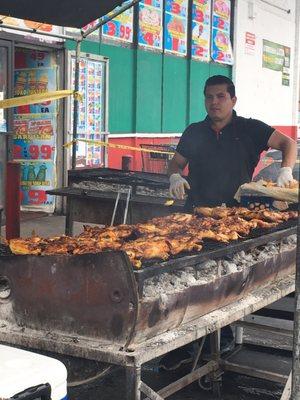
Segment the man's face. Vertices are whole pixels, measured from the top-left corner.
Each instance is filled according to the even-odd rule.
[[[205,104],[206,110],[211,120],[217,122],[225,120],[231,116],[233,108],[236,103],[236,97],[231,98],[229,93],[227,90],[227,86],[228,85],[224,84],[209,86],[206,88],[205,99]]]

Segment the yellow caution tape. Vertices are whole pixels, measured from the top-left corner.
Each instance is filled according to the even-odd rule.
[[[73,90],[58,90],[60,91],[45,92],[41,93],[37,93],[25,96],[16,97],[8,99],[2,100],[0,102],[0,109],[10,108],[15,107],[33,104],[40,103],[52,100],[56,100],[67,97],[73,94],[75,99],[81,101],[83,96],[78,92],[74,92]]]
[[[63,146],[67,148],[72,146],[75,141],[75,143],[79,142],[83,142],[91,145],[109,147],[119,149],[123,149],[137,151],[151,153],[156,153],[163,154],[174,155],[174,152],[168,151],[157,150],[153,149],[149,149],[137,147],[124,145],[112,143],[101,141],[93,140],[81,139],[77,139],[77,140],[69,142],[63,145]]]

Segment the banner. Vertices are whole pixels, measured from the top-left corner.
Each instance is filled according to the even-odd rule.
[[[211,8],[211,0],[194,0],[192,8],[192,33],[191,54],[193,58],[202,61],[208,62],[210,59],[210,36],[211,24],[210,20]]]
[[[290,63],[291,51],[290,47],[284,46],[267,40],[263,40],[262,67],[270,69],[276,71],[282,72],[282,86],[290,86]]]
[[[32,114],[23,114],[19,115],[15,114],[13,124],[14,128],[13,151],[13,159],[45,159],[54,161],[56,149],[55,145],[56,131],[56,115]]]
[[[14,73],[14,96],[23,96],[35,94],[39,94],[51,91],[55,91],[57,88],[57,68],[55,67],[44,68],[28,68],[16,69]],[[16,108],[15,112],[19,114],[28,113],[56,113],[56,101],[46,101],[42,103],[20,106]]]
[[[93,140],[102,140],[102,135],[101,133],[104,129],[104,124],[105,112],[104,108],[105,96],[105,67],[103,62],[83,58],[80,60],[79,83],[79,91],[82,95],[82,100],[79,104],[78,125],[77,127],[78,131],[78,138]],[[77,166],[96,165],[101,165],[102,161],[102,149],[98,146],[92,145],[88,145],[85,143],[78,143],[77,148]],[[74,86],[75,76],[75,61],[72,57],[72,81]],[[71,115],[73,118],[73,102],[72,107]],[[73,123],[71,120],[71,127]]]
[[[21,182],[21,206],[27,209],[38,208],[47,212],[53,212],[55,203],[54,197],[46,195],[45,191],[54,188],[56,183],[56,163],[57,113],[57,102],[49,100],[40,103],[20,105],[14,108],[13,123],[14,128],[13,145],[13,159],[20,162],[22,171]],[[14,89],[15,101],[20,96],[48,96],[47,92],[57,92],[57,67],[54,54],[50,52],[38,51],[27,49],[17,49],[15,58]],[[66,94],[60,93],[61,97]]]
[[[186,55],[187,51],[187,24],[188,4],[188,0],[166,0],[165,12],[165,16],[164,47],[166,52],[172,53],[180,55]]]
[[[115,18],[103,25],[102,29],[102,33],[103,37],[106,37],[132,43],[133,39],[133,6]],[[127,3],[125,1],[123,5]]]
[[[276,71],[282,71],[283,65],[284,67],[285,55],[284,46],[267,40],[263,39],[263,47],[262,62],[262,66],[263,68],[267,68]]]
[[[211,55],[212,59],[217,62],[224,64],[233,65],[233,54],[230,39],[230,26],[231,4],[230,0],[214,0],[213,3],[212,26],[212,32]]]
[[[52,206],[54,203],[54,196],[46,194],[46,191],[54,188],[56,184],[55,179],[55,172],[56,168],[54,162],[46,160],[45,161],[35,160],[27,161],[23,160],[19,160],[21,165],[21,205],[24,206],[36,207],[42,209],[46,206]]]
[[[162,23],[163,9],[162,5],[163,0],[141,0],[139,4],[139,21],[138,42],[140,46],[157,49],[162,49]]]

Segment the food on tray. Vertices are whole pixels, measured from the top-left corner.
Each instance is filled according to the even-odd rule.
[[[261,185],[266,187],[269,188],[280,188],[277,184],[276,182],[270,181],[261,180],[257,182],[262,184]],[[292,180],[294,181],[289,182],[289,185],[284,188],[286,189],[297,189],[299,186],[299,182],[296,180]]]
[[[141,223],[134,225],[122,225],[111,227],[96,227],[84,226],[84,231],[76,237],[60,236],[49,238],[34,237],[26,239],[12,239],[9,243],[11,251],[15,254],[42,255],[67,254],[77,254],[96,253],[108,250],[121,250],[125,251],[134,267],[139,268],[147,260],[165,260],[183,252],[201,251],[204,241],[209,240],[227,243],[249,235],[254,228],[272,228],[285,221],[298,218],[298,214],[294,211],[281,212],[266,210],[253,211],[242,207],[235,207],[231,208],[221,207],[210,208],[206,207],[197,207],[194,214],[177,213],[164,217],[153,218],[145,223]]]

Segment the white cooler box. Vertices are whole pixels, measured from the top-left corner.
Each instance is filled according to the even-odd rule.
[[[17,399],[24,400],[67,400],[67,370],[63,363],[55,359],[31,352],[7,346],[0,345],[0,399],[9,399],[22,392],[22,395],[14,397]],[[49,386],[45,384],[49,384],[51,388],[51,395],[49,398]],[[36,389],[29,390],[34,387],[38,387]]]

